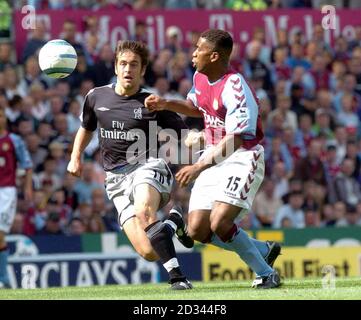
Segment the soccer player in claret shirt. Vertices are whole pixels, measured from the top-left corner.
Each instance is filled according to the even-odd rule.
[[[28,151],[23,140],[18,136],[7,131],[7,121],[4,109],[0,108],[0,288],[10,288],[10,284],[7,269],[8,251],[5,236],[9,231],[12,225],[15,216],[17,205],[16,172],[18,163],[20,168],[25,169],[24,192],[25,200],[30,201],[32,200],[32,162]]]
[[[176,179],[181,186],[186,186],[194,180],[196,180],[192,190],[189,206],[188,233],[193,239],[206,243],[211,243],[222,248],[236,252],[257,275],[252,285],[258,288],[275,288],[281,284],[279,274],[273,268],[273,264],[281,249],[279,244],[274,242],[263,242],[250,238],[247,233],[235,224],[235,220],[238,216],[243,217],[250,210],[254,198],[264,177],[264,149],[259,143],[263,136],[257,99],[242,75],[232,70],[228,64],[233,45],[232,37],[225,31],[213,29],[201,34],[193,55],[193,62],[196,68],[192,88],[188,95],[187,101],[167,100],[155,95],[150,95],[144,103],[151,110],[170,110],[190,116],[204,118],[206,149],[197,163],[183,168],[176,174]]]
[[[157,140],[157,134],[149,135],[149,128],[152,122],[163,128],[170,128],[176,131],[180,138],[182,129],[186,129],[185,124],[177,114],[169,111],[160,112],[152,112],[144,107],[144,99],[151,94],[139,86],[148,62],[149,51],[143,43],[134,41],[124,41],[118,43],[116,51],[115,62],[116,83],[93,89],[87,94],[84,105],[82,117],[82,125],[78,131],[74,143],[71,159],[68,165],[68,171],[75,176],[81,176],[81,155],[91,138],[94,130],[98,127],[99,139],[103,165],[106,175],[105,183],[107,195],[113,202],[118,212],[118,221],[135,249],[142,257],[150,261],[159,259],[169,274],[171,289],[180,290],[191,289],[192,285],[181,272],[172,240],[174,233],[185,247],[193,247],[193,241],[187,234],[182,216],[175,210],[171,210],[168,219],[163,222],[157,219],[156,212],[168,202],[173,182],[172,173],[163,159],[151,157],[154,150],[154,144],[151,140]],[[144,148],[140,148],[137,154],[130,151],[136,142],[144,142]],[[143,162],[138,160],[144,158]]]

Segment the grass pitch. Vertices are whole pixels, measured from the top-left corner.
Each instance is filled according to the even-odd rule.
[[[88,300],[181,300],[265,300],[345,300],[361,300],[361,278],[336,278],[335,289],[324,289],[322,286],[322,279],[290,280],[285,280],[282,287],[270,290],[263,290],[250,288],[250,281],[220,282],[193,282],[194,290],[174,291],[169,290],[169,285],[165,284],[121,285],[93,286],[94,287],[73,287],[24,290],[26,289],[0,289],[0,299],[21,300],[77,300],[81,299]]]

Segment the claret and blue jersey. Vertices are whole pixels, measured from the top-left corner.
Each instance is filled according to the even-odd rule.
[[[32,168],[32,163],[30,155],[27,149],[23,140],[19,136],[12,133],[7,133],[0,137],[0,187],[16,186],[16,174],[17,164],[19,164],[19,167],[23,169],[28,169]]]
[[[257,97],[242,75],[230,70],[220,79],[215,82],[210,83],[204,74],[196,72],[193,81],[193,86],[187,97],[204,115],[204,119],[206,142],[209,145],[215,145],[227,134],[240,134],[244,140],[243,147],[249,149],[258,144],[263,139],[263,133],[259,111],[259,107]]]

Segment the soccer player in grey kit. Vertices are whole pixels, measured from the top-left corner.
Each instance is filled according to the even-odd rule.
[[[174,233],[184,246],[193,247],[193,241],[187,234],[183,219],[177,210],[171,210],[168,219],[163,222],[157,219],[156,212],[168,202],[173,182],[173,176],[165,161],[160,158],[151,157],[154,147],[150,140],[155,138],[148,134],[152,121],[156,121],[158,126],[175,130],[180,138],[182,129],[186,128],[185,124],[177,114],[169,111],[159,112],[152,112],[144,107],[144,99],[151,94],[141,87],[141,80],[145,72],[149,55],[147,47],[142,42],[130,41],[120,41],[117,46],[115,57],[115,73],[117,77],[117,83],[95,88],[87,94],[84,105],[82,117],[82,124],[76,135],[70,161],[67,168],[70,173],[79,177],[81,173],[81,155],[91,139],[93,131],[98,128],[99,140],[103,164],[106,175],[105,183],[107,195],[113,202],[118,212],[118,221],[135,249],[142,257],[149,261],[154,261],[159,259],[169,274],[171,289],[180,290],[191,289],[192,285],[181,272],[172,239]],[[145,158],[142,164],[129,154],[132,146],[139,140],[142,132],[145,139],[145,148],[138,150],[137,159]]]

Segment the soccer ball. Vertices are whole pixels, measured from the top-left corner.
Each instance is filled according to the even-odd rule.
[[[48,42],[40,49],[39,56],[39,65],[42,71],[48,76],[52,78],[64,78],[68,76],[72,73],[75,68],[77,64],[77,55],[75,50],[73,46],[66,41],[61,39],[56,39]]]

